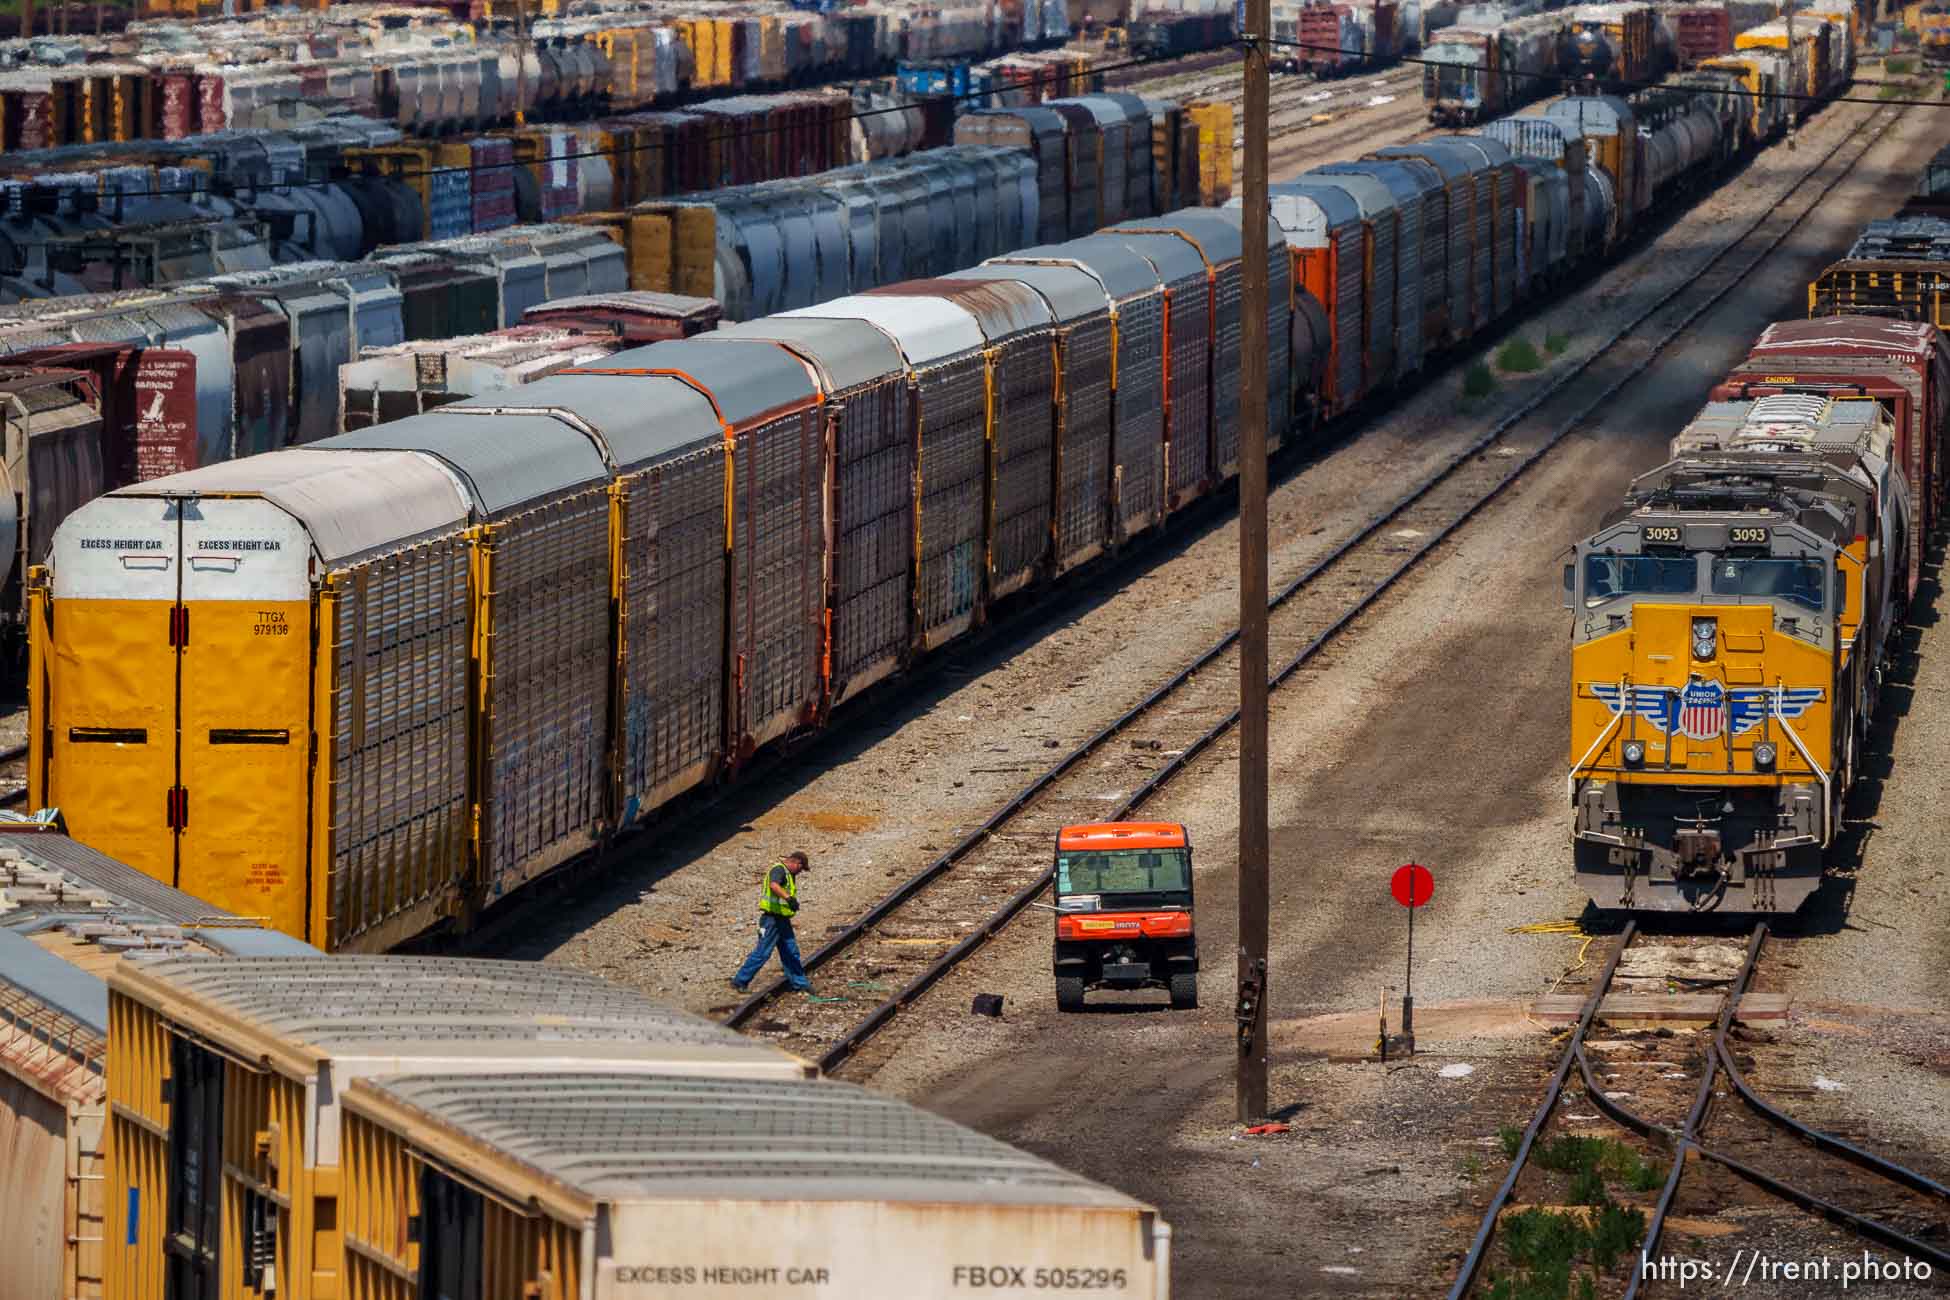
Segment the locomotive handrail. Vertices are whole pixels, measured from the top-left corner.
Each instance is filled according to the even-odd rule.
[[[1593,758],[1602,748],[1614,729],[1622,725],[1630,704],[1629,694],[1636,688],[1628,686],[1629,677],[1620,679],[1621,707],[1583,756],[1573,767],[1567,779],[1567,795],[1574,803],[1576,799],[1576,786],[1580,773],[1589,767]]]
[[[1822,833],[1820,842],[1824,845],[1829,844],[1831,780],[1830,776],[1814,758],[1812,754],[1788,721],[1781,709],[1784,687],[1778,682],[1770,698],[1769,710],[1819,781],[1822,789],[1821,820]]]

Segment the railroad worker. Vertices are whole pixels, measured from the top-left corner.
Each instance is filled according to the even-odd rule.
[[[796,851],[770,866],[762,887],[757,943],[731,981],[732,987],[741,992],[747,991],[751,981],[777,948],[790,987],[799,992],[811,993],[812,987],[804,969],[792,922],[799,908],[797,877],[809,868],[809,859],[803,851]]]

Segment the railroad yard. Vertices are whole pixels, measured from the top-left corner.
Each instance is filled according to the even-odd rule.
[[[1941,614],[1950,426],[1950,78],[1926,14],[1837,0],[1529,6],[1273,3],[1265,121],[1256,123],[1237,17],[1184,0],[830,4],[546,0],[199,11],[148,1],[111,19],[61,6],[0,46],[0,377],[10,567],[0,598],[0,1162],[0,1300],[1098,1295],[1208,1297],[1936,1296],[1950,1283],[1950,756],[1950,633]],[[1241,773],[1267,769],[1266,1104],[1247,1110],[1238,960],[1252,948]],[[1244,462],[1267,437],[1266,754],[1242,727]],[[795,930],[811,991],[753,951],[755,885],[763,945]],[[1261,156],[1269,183],[1265,263],[1244,207]]]
[[[1838,104],[1599,281],[1511,332],[1569,340],[1547,367],[1464,404],[1455,372],[1277,480],[1269,509],[1273,591],[1310,572],[1409,485],[1446,466],[1666,294],[1681,295],[1626,344],[1647,369],[1599,403],[1606,370],[1467,458],[1485,471],[1474,493],[1519,467],[1569,418],[1577,425],[1450,538],[1422,554],[1445,515],[1383,520],[1376,557],[1347,580],[1327,569],[1309,624],[1274,623],[1273,663],[1283,665],[1394,564],[1416,563],[1273,695],[1274,1097],[1289,1134],[1242,1140],[1230,1118],[1229,968],[1207,969],[1202,1010],[1165,1016],[1145,994],[1066,1017],[1049,999],[1046,918],[1027,912],[839,1069],[1152,1200],[1172,1219],[1178,1284],[1194,1296],[1442,1294],[1505,1164],[1497,1130],[1528,1122],[1570,1005],[1589,990],[1616,931],[1526,934],[1513,929],[1581,915],[1585,901],[1562,867],[1563,645],[1554,558],[1633,476],[1661,462],[1669,436],[1749,343],[1752,321],[1791,318],[1810,278],[1911,186],[1913,163],[1950,139],[1930,112],[1906,114],[1860,156],[1851,147],[1804,179],[1828,150],[1862,134],[1877,110]],[[716,1015],[732,1011],[721,978],[747,942],[742,909],[724,915],[754,860],[789,840],[822,863],[808,907],[833,931],[968,832],[1016,789],[1150,692],[1233,626],[1237,535],[1217,520],[1139,567],[1113,597],[1038,611],[863,725],[660,842],[626,872],[493,951],[571,964]],[[1946,966],[1933,944],[1901,942],[1949,919],[1931,846],[1942,833],[1931,651],[1941,626],[1926,609],[1904,647],[1865,786],[1853,797],[1837,871],[1805,915],[1772,938],[1760,986],[1786,996],[1790,1013],[1738,1040],[1769,1095],[1941,1179],[1950,1173],[1950,1133],[1932,1099],[1947,1093]],[[746,1028],[812,1056],[982,918],[927,910],[877,926],[832,1005],[765,1007]],[[1796,1210],[1688,1186],[1671,1252],[1729,1264],[1741,1247],[1840,1260],[1856,1247]],[[1416,1058],[1374,1061],[1379,994],[1397,1032],[1404,932],[1386,872],[1413,859],[1438,871],[1437,899],[1416,942]],[[1145,807],[1147,816],[1218,828],[1236,816],[1236,755],[1224,739]],[[1107,742],[1061,815],[1080,821],[1126,797],[1170,756],[1146,740]],[[1202,905],[1218,904],[1210,951],[1229,952],[1234,846],[1223,832],[1206,840],[1198,871]],[[1751,271],[1755,240],[1731,251],[1740,277],[1707,279],[1730,235],[1779,206],[1800,224]],[[1721,287],[1730,290],[1655,356],[1632,344]],[[1734,921],[1677,930],[1715,948],[1739,950],[1746,932]],[[1003,832],[1002,855],[1039,863],[1047,841]],[[968,1014],[978,992],[1005,995],[1000,1021]],[[978,889],[957,901],[984,912],[1003,902],[1004,889]],[[1747,1294],[1819,1295],[1797,1280]],[[1928,1287],[1879,1284],[1875,1294],[1926,1294]]]

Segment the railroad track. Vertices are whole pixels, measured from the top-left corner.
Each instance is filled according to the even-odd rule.
[[[1126,819],[1230,730],[1238,719],[1236,627],[1165,683],[1055,762],[966,835],[805,957],[807,968],[847,1001],[798,1004],[789,1028],[830,1072],[846,1062],[873,1036],[1034,902],[1050,883],[1056,829],[1065,823]],[[1878,108],[1814,162],[1769,207],[1713,253],[1701,270],[1642,310],[1578,363],[1374,515],[1270,599],[1269,654],[1289,656],[1270,678],[1277,690],[1441,544],[1606,404],[1782,244],[1902,114],[1899,108]],[[732,1027],[768,1025],[764,1013],[788,993],[780,977],[731,1010],[723,1022]]]
[[[1755,975],[1769,928],[1763,923],[1753,927],[1743,961],[1700,1048],[1700,1072],[1684,1111],[1666,1123],[1647,1114],[1645,1097],[1685,1091],[1656,1083],[1675,1072],[1656,1072],[1671,1061],[1627,1062],[1641,1067],[1629,1090],[1617,1087],[1623,1068],[1604,1080],[1596,1077],[1589,1053],[1589,1033],[1627,950],[1640,935],[1635,922],[1627,926],[1585,1002],[1542,1100],[1523,1134],[1504,1179],[1496,1191],[1449,1294],[1449,1300],[1464,1300],[1483,1274],[1498,1223],[1528,1169],[1544,1128],[1562,1100],[1574,1066],[1587,1097],[1598,1111],[1670,1155],[1670,1165],[1629,1269],[1624,1296],[1633,1300],[1657,1279],[1646,1275],[1644,1262],[1659,1259],[1659,1246],[1688,1168],[1716,1167],[1848,1231],[1938,1269],[1950,1269],[1950,1248],[1918,1237],[1918,1231],[1940,1236],[1950,1224],[1950,1187],[1838,1137],[1803,1124],[1771,1105],[1748,1081],[1727,1038]],[[1797,1140],[1786,1146],[1733,1136],[1708,1138],[1706,1132],[1721,1079],[1757,1119]],[[1673,1056],[1672,1039],[1654,1048],[1658,1055]]]

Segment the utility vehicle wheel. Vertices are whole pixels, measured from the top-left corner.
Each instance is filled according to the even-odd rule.
[[[1068,976],[1058,976],[1055,981],[1057,1005],[1061,1011],[1071,1011],[1080,1010],[1084,1004],[1085,985],[1082,977]]]
[[[1170,1002],[1173,1009],[1194,1009],[1197,1005],[1197,981],[1195,973],[1172,974],[1169,981],[1170,995]]]

